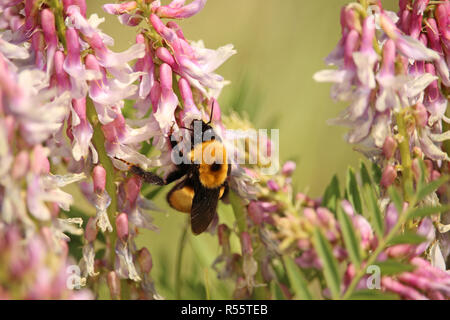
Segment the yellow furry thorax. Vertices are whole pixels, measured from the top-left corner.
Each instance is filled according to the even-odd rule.
[[[192,150],[190,156],[193,163],[198,165],[200,183],[205,187],[211,189],[220,187],[226,180],[228,173],[228,167],[226,150],[223,144],[217,140],[210,140],[196,145]],[[216,167],[213,171],[213,165]]]

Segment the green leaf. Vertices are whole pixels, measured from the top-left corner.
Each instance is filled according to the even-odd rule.
[[[364,290],[360,290],[353,293],[348,299],[351,300],[398,300],[399,298],[396,294],[384,292],[380,290],[374,289],[366,289]]]
[[[382,214],[378,205],[377,198],[373,189],[371,186],[367,184],[363,186],[364,197],[366,200],[366,204],[371,218],[371,222],[378,236],[382,237],[384,233],[384,226]]]
[[[288,279],[285,270],[285,266],[283,261],[278,259],[273,259],[271,264],[275,273],[277,281],[283,283],[287,283],[288,281]]]
[[[330,183],[326,189],[323,197],[322,204],[324,206],[331,210],[332,212],[336,212],[337,202],[340,197],[341,197],[340,192],[339,183],[338,179],[336,175],[334,175]]]
[[[389,275],[393,275],[398,274],[404,272],[409,272],[414,270],[415,268],[416,267],[411,264],[403,263],[395,260],[389,259],[387,260],[375,263],[380,269],[382,275],[384,276]]]
[[[270,290],[274,300],[286,300],[286,299],[279,285],[276,281],[271,281],[270,284]]]
[[[368,185],[372,186],[372,180],[370,176],[369,172],[366,166],[362,160],[360,163],[360,172],[361,178],[363,185]]]
[[[398,244],[419,244],[424,242],[428,240],[424,237],[415,233],[408,232],[408,233],[401,234],[393,237],[389,242],[390,246]]]
[[[416,201],[418,202],[436,190],[442,185],[449,180],[449,176],[443,176],[438,179],[431,182],[420,189],[418,189],[416,197]]]
[[[360,249],[359,240],[357,235],[355,231],[351,220],[349,216],[345,213],[343,211],[339,206],[337,210],[337,215],[340,226],[342,230],[345,246],[349,254],[350,259],[357,269],[359,269],[361,261]]]
[[[356,212],[361,213],[362,211],[362,206],[361,197],[359,192],[359,188],[357,182],[353,168],[350,167],[348,170],[347,179],[347,185],[348,199],[352,204]]]
[[[334,299],[338,299],[340,296],[340,284],[341,282],[338,267],[337,261],[333,255],[331,246],[327,239],[323,235],[320,230],[316,228],[314,231],[313,241],[315,249],[320,259],[324,269],[324,276],[328,286]]]
[[[424,207],[416,208],[411,211],[408,216],[408,219],[419,218],[421,218],[435,214],[443,212],[448,211],[450,210],[450,205],[442,205],[444,206]]]
[[[283,259],[286,269],[289,281],[292,288],[297,299],[308,300],[312,300],[313,298],[307,286],[307,283],[300,269],[290,257],[284,256]]]
[[[380,184],[382,175],[382,172],[380,168],[376,163],[372,162],[372,170],[374,183],[378,186]]]
[[[151,186],[143,190],[144,197],[150,200],[154,199],[164,188],[162,187],[157,187]]]
[[[403,202],[402,198],[396,189],[392,186],[391,185],[388,189],[388,193],[392,201],[393,201],[398,213],[400,214],[403,210]]]

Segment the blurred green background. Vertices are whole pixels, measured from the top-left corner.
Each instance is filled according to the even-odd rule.
[[[335,173],[342,179],[347,167],[356,165],[360,156],[342,138],[347,129],[328,125],[326,121],[337,116],[345,106],[331,102],[329,91],[331,85],[314,83],[312,76],[316,71],[326,68],[323,60],[335,46],[340,36],[340,8],[350,1],[340,0],[316,1],[292,0],[210,0],[199,14],[180,23],[187,39],[204,40],[206,47],[214,49],[229,43],[233,43],[238,53],[230,59],[217,71],[232,83],[223,90],[219,102],[224,113],[234,109],[248,113],[256,128],[280,128],[280,157],[283,161],[291,159],[297,161],[297,169],[294,178],[294,183],[298,190],[315,197],[321,196],[327,184]],[[154,213],[155,222],[160,228],[159,234],[144,231],[137,244],[147,246],[153,255],[154,267],[152,273],[157,287],[166,298],[174,298],[174,264],[179,239],[187,216],[171,210],[164,201],[165,191],[158,195],[156,202],[168,213]],[[204,234],[197,237],[188,236],[188,245],[184,254],[184,262],[182,270],[183,284],[182,298],[206,298],[206,287],[210,287],[210,298],[228,298],[231,284],[218,282],[210,265],[219,252],[216,238]],[[96,12],[107,21],[100,26],[104,32],[112,36],[116,41],[114,51],[123,51],[135,42],[136,29],[120,25],[116,17],[108,15],[101,10],[101,5],[113,1],[97,0],[88,0],[88,14]],[[221,220],[233,215],[226,206],[221,205]],[[386,7],[394,6],[389,0]]]

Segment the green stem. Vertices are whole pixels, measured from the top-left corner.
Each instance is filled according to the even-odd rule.
[[[115,182],[115,170],[111,160],[107,154],[105,146],[105,139],[101,127],[93,102],[87,98],[86,109],[88,119],[94,129],[92,140],[98,154],[100,164],[102,165],[106,172],[106,186],[105,188],[108,194],[111,198],[111,203],[107,210],[109,220],[112,225],[114,225],[117,208],[117,194]],[[115,229],[114,227],[113,230],[109,235],[109,241],[111,246],[110,251],[110,261],[112,267],[115,261],[115,252],[114,247],[117,237]]]
[[[242,200],[232,191],[230,190],[229,196],[230,202],[232,206],[239,232],[241,233],[247,230],[246,217],[244,212],[244,208],[242,204]]]
[[[175,281],[175,296],[177,300],[181,300],[181,272],[182,260],[184,249],[186,245],[187,232],[190,224],[189,225],[189,220],[188,218],[183,229],[179,244],[176,260]]]
[[[447,140],[443,142],[443,148],[449,157],[450,155],[450,140]],[[446,99],[449,100],[450,90],[450,88],[447,88],[443,86],[441,87],[445,89],[443,91],[444,95],[448,98]],[[442,121],[443,125],[443,132],[450,130],[450,124],[449,124],[444,121]],[[450,108],[447,108],[446,112],[445,114],[447,118],[450,118]]]
[[[58,0],[51,0],[50,4],[53,9],[53,11],[55,18],[56,28],[60,42],[62,43],[66,51],[67,47],[65,37],[65,25],[64,20],[62,3]]]
[[[204,278],[206,294],[206,300],[211,300],[209,285],[209,278],[208,269],[206,266],[204,269]]]
[[[402,170],[403,182],[403,190],[405,199],[408,201],[410,196],[413,191],[413,184],[412,163],[410,151],[409,140],[406,127],[405,115],[404,111],[396,114],[396,120],[398,129],[399,137],[399,148],[400,152],[403,171]]]

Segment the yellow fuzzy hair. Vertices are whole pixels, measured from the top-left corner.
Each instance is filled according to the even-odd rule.
[[[191,152],[191,160],[195,163],[199,163],[199,178],[201,183],[204,187],[212,189],[220,187],[226,180],[228,172],[228,168],[226,150],[223,144],[217,140],[212,140],[210,141],[206,141],[200,144],[197,144]],[[217,170],[211,170],[211,164],[220,164],[220,168]]]

